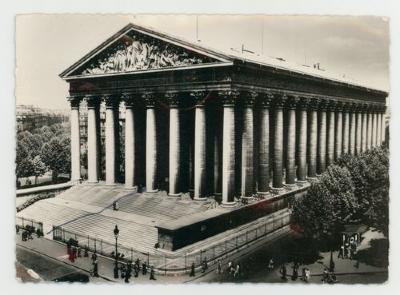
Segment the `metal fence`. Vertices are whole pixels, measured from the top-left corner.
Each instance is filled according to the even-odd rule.
[[[27,229],[28,227],[32,227],[29,229],[33,229],[36,231],[38,228],[43,234],[43,223],[41,222],[36,221],[32,219],[20,217],[16,216],[16,226],[20,228]]]
[[[273,215],[260,222],[258,226],[255,226],[234,237],[227,238],[203,249],[195,250],[191,252],[184,252],[179,250],[175,253],[158,253],[142,252],[122,245],[118,243],[118,252],[122,257],[118,259],[121,263],[131,261],[138,259],[143,262],[145,261],[149,266],[153,266],[158,273],[164,273],[164,274],[181,272],[189,272],[193,262],[197,269],[202,266],[205,259],[209,265],[216,264],[218,260],[226,258],[229,254],[247,245],[288,224],[290,220],[289,214]],[[53,229],[53,239],[59,241],[66,243],[71,239],[75,240],[79,246],[108,257],[115,257],[115,243],[111,243],[103,240],[94,238],[88,235],[84,235],[70,231],[56,225]]]

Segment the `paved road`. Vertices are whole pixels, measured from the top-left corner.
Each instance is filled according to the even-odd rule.
[[[17,246],[16,250],[17,268],[17,274],[21,273],[20,279],[23,281],[42,281],[40,280],[49,281],[79,281],[84,282],[89,280],[93,281],[93,278],[90,277],[87,272],[81,271],[76,268],[63,263],[32,251]],[[27,277],[26,273],[29,269],[33,270],[37,274],[40,276],[40,279],[34,279]],[[105,281],[100,278],[96,278],[95,281]],[[20,268],[26,268],[24,270]]]

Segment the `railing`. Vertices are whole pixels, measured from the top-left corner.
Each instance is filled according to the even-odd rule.
[[[30,230],[34,229],[36,231],[38,228],[42,234],[43,232],[43,223],[41,222],[36,221],[32,219],[20,217],[16,216],[16,226],[20,228],[27,229],[29,228]]]
[[[248,245],[274,231],[287,225],[290,220],[289,214],[281,214],[277,215],[273,214],[258,225],[234,237],[228,238],[204,249],[196,250],[189,252],[178,251],[175,253],[157,253],[143,252],[118,244],[119,262],[124,263],[138,259],[142,262],[146,262],[148,266],[153,266],[158,273],[165,274],[189,272],[193,262],[196,268],[201,267],[204,261],[207,261],[208,265],[217,263],[219,259],[223,259],[233,252]],[[111,258],[115,257],[115,243],[111,243],[103,240],[94,238],[88,235],[84,235],[70,231],[56,225],[53,229],[53,239],[59,241],[66,243],[71,239],[75,240],[78,244],[78,246]]]

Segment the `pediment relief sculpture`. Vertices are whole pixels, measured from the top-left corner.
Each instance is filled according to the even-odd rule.
[[[213,59],[199,54],[169,43],[137,33],[130,32],[108,49],[104,51],[84,65],[84,69],[79,69],[77,74],[84,75],[88,75],[112,73],[127,72],[131,71],[157,69],[171,67],[175,67],[193,65],[215,62],[217,61]]]

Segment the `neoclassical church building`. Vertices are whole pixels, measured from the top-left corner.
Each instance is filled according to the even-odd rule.
[[[385,142],[385,101],[387,93],[337,78],[331,78],[317,68],[287,66],[283,59],[268,60],[255,54],[231,52],[223,53],[136,25],[129,24],[59,75],[69,84],[69,100],[71,104],[71,146],[72,180],[81,179],[80,169],[79,106],[84,99],[88,106],[87,130],[88,182],[124,183],[128,187],[138,186],[147,192],[166,190],[171,197],[190,191],[196,201],[212,196],[220,196],[222,205],[233,205],[239,198],[268,193],[314,178],[344,153],[356,154]],[[105,167],[100,167],[99,110],[101,102],[106,105],[105,130]],[[122,103],[125,107],[124,132],[118,122],[119,108]],[[105,169],[105,180],[100,177]],[[121,155],[121,142],[125,146]],[[124,143],[119,138],[122,133]]]

